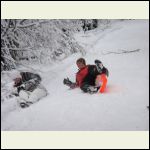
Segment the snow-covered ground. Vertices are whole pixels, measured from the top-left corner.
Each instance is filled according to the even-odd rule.
[[[79,53],[75,54],[56,64],[51,67],[47,66],[31,66],[29,70],[33,67],[43,78],[42,84],[46,87],[49,94],[47,97],[25,109],[22,109],[17,105],[15,97],[5,99],[1,104],[1,130],[8,131],[128,131],[145,131],[149,130],[149,111],[146,107],[149,106],[149,20],[127,20],[129,21],[115,22],[109,28],[102,30],[99,28],[85,33],[80,33],[75,36],[77,40],[85,49],[87,53],[84,57],[88,64],[93,64],[95,59],[100,59],[107,68],[108,68],[110,75],[108,79],[108,85],[105,93],[101,94],[97,93],[92,95],[84,93],[78,88],[70,91],[66,86],[63,85],[63,78],[68,77],[74,81],[77,70],[76,61],[79,57],[83,57]],[[6,72],[2,74],[1,83],[6,88],[1,88],[2,96],[7,96],[7,91],[11,86],[11,72]]]

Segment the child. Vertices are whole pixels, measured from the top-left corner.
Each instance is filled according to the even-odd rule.
[[[13,93],[14,95],[19,97],[18,100],[19,103],[22,108],[27,107],[31,104],[34,103],[39,100],[43,97],[47,95],[47,92],[45,88],[40,84],[41,80],[41,77],[37,74],[36,74],[29,72],[22,72],[18,74],[14,79],[14,89]]]
[[[66,79],[64,79],[64,84],[68,86],[73,89],[73,88],[80,87],[83,92],[88,93],[94,93],[98,91],[101,93],[103,93],[105,90],[107,83],[107,78],[109,73],[108,72],[107,68],[104,67],[101,61],[97,60],[95,60],[95,65],[86,65],[86,62],[84,58],[81,58],[77,60],[76,63],[79,69],[79,70],[76,75],[76,81],[75,83],[71,82],[68,78]]]

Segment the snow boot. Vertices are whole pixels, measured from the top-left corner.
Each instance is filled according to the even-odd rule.
[[[23,108],[29,107],[29,106],[34,103],[30,102],[26,101],[28,102],[20,102],[20,107]]]
[[[97,93],[97,92],[99,89],[99,87],[91,86],[87,84],[83,84],[81,87],[81,89],[83,92],[92,94]]]
[[[91,86],[87,88],[87,93],[93,94],[98,92],[99,88],[100,87],[98,87]]]
[[[25,108],[30,106],[26,103],[25,102],[21,102],[20,105],[21,108]]]
[[[101,61],[99,60],[95,60],[95,64],[98,72],[101,74],[102,73],[103,65]]]
[[[107,75],[107,78],[109,76],[109,72],[107,68],[105,68],[100,60],[95,60],[95,64],[98,72],[100,73],[98,74],[103,74],[103,73]]]
[[[73,82],[68,79],[70,78],[67,78],[63,80],[63,83],[68,86],[72,89],[74,89],[76,87],[76,83],[73,83]]]

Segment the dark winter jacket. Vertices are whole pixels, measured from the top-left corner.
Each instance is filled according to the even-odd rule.
[[[87,66],[79,70],[76,75],[76,82],[79,87],[81,87],[83,83],[86,83],[90,85],[95,85],[95,80],[97,75],[99,74],[95,65],[87,65]]]
[[[95,82],[97,75],[104,74],[106,74],[108,77],[108,72],[107,68],[103,67],[102,72],[100,73],[98,72],[96,66],[94,65],[88,65],[78,71],[76,75],[76,82],[77,86],[81,87],[83,84],[87,84],[93,86],[95,86]]]
[[[36,89],[38,85],[39,85],[41,81],[41,77],[37,74],[32,73],[28,72],[22,72],[20,73],[22,78],[20,85],[17,86],[20,87],[27,91],[30,91],[31,92]]]

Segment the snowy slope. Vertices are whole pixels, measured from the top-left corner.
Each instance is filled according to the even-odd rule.
[[[108,81],[108,86],[104,94],[99,94],[99,93],[92,95],[83,93],[80,89],[69,90],[68,87],[64,86],[62,80],[67,77],[74,81],[75,73],[78,71],[75,63],[77,58],[82,57],[81,54],[75,54],[71,56],[63,61],[56,64],[52,67],[46,66],[31,66],[35,69],[38,70],[43,79],[42,83],[47,88],[49,95],[37,103],[28,108],[24,109],[19,108],[16,103],[15,98],[12,98],[2,103],[1,109],[2,117],[1,130],[22,131],[30,130],[31,131],[59,131],[63,130],[68,131],[70,130],[75,131],[83,131],[87,130],[94,131],[122,131],[133,130],[131,131],[149,130],[149,110],[145,107],[149,105],[149,29],[149,24],[148,20],[128,20],[130,21],[114,22],[111,27],[110,27],[105,30],[97,29],[85,33],[80,33],[75,36],[77,40],[85,49],[87,53],[84,57],[88,64],[93,64],[95,59],[100,59],[109,70],[110,74]],[[129,53],[120,53],[124,50]],[[139,49],[134,52],[129,52]]]

